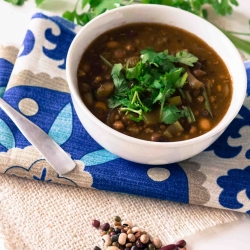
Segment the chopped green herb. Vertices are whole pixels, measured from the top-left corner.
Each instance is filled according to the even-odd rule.
[[[135,121],[138,122],[144,119],[144,114],[151,111],[155,108],[159,107],[159,118],[161,122],[168,124],[172,124],[179,120],[181,117],[190,116],[190,113],[176,107],[181,105],[181,99],[179,95],[177,102],[168,103],[168,101],[177,90],[181,90],[187,81],[188,74],[183,67],[178,67],[173,63],[181,63],[191,66],[199,59],[186,51],[181,51],[174,55],[169,55],[167,50],[159,53],[155,52],[152,48],[149,48],[141,51],[141,60],[133,67],[129,67],[128,62],[125,67],[121,64],[116,64],[113,66],[111,74],[115,87],[114,95],[109,99],[108,104],[110,108],[115,108],[119,106],[121,111],[131,114],[130,118]]]

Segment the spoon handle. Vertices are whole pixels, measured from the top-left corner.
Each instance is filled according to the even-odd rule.
[[[41,129],[13,108],[6,102],[0,97],[0,106],[3,110],[16,125],[22,133],[27,139],[43,156],[56,172],[60,175],[66,174],[74,169],[76,164],[66,152],[50,137]]]

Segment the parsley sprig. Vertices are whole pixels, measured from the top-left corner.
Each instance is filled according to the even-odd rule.
[[[159,106],[159,117],[160,121],[166,124],[172,124],[182,117],[190,116],[188,109],[179,109],[175,104],[168,104],[168,100],[172,97],[175,92],[183,88],[187,81],[188,74],[183,67],[176,67],[177,64],[191,66],[191,68],[198,59],[198,58],[192,54],[184,50],[179,52],[174,55],[170,55],[167,50],[158,53],[151,48],[146,49],[141,51],[140,61],[134,67],[130,67],[128,62],[125,67],[121,64],[116,64],[113,66],[111,74],[115,87],[114,93],[108,103],[110,108],[120,107],[120,110],[129,114],[131,119],[137,122],[144,120],[146,113],[158,108]]]

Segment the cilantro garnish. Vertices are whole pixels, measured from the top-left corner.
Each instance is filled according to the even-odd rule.
[[[128,62],[125,67],[121,64],[116,64],[113,66],[111,74],[115,87],[114,93],[108,101],[109,108],[114,108],[119,107],[121,111],[125,112],[130,115],[131,119],[137,122],[144,120],[144,114],[151,111],[159,106],[159,116],[160,122],[167,124],[172,124],[179,120],[182,117],[187,117],[191,114],[185,109],[179,109],[175,104],[168,104],[168,100],[172,97],[174,93],[182,88],[186,84],[188,74],[185,70],[185,68],[177,65],[182,65],[193,66],[193,63],[197,62],[198,58],[192,54],[186,51],[181,51],[174,55],[169,55],[167,50],[158,53],[151,47],[141,51],[140,61],[133,67],[129,67]]]

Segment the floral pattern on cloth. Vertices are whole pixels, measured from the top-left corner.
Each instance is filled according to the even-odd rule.
[[[0,49],[0,89],[6,102],[36,124],[58,143],[75,161],[77,166],[72,172],[63,176],[59,176],[44,159],[42,155],[30,144],[4,112],[0,109],[0,172],[11,175],[35,180],[124,193],[180,202],[234,210],[250,214],[250,133],[249,129],[250,121],[250,103],[249,99],[250,87],[250,62],[245,62],[248,79],[248,91],[245,102],[237,116],[218,140],[206,150],[200,154],[185,161],[178,163],[157,166],[138,164],[121,159],[104,149],[91,138],[79,121],[73,106],[66,80],[65,63],[68,49],[70,44],[80,27],[57,16],[47,16],[42,13],[36,13],[31,20],[22,47],[19,52],[15,63],[9,61],[7,56],[3,56]]]

